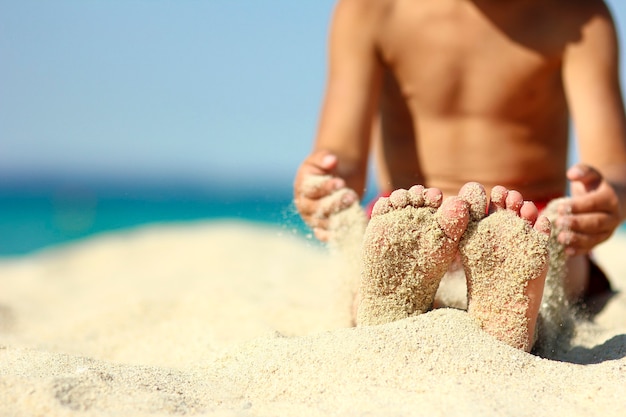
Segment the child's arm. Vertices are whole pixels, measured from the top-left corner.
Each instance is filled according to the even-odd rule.
[[[327,239],[326,229],[330,212],[348,207],[353,201],[345,196],[341,201],[329,202],[324,200],[336,189],[347,187],[362,196],[365,185],[373,115],[376,111],[381,79],[381,66],[378,58],[376,37],[380,26],[379,2],[365,0],[341,0],[336,7],[330,34],[328,79],[314,149],[310,156],[302,163],[296,177],[294,188],[296,206],[306,223],[314,229],[318,238]],[[331,176],[316,187],[306,187],[307,179],[311,176]],[[355,199],[359,198],[352,193]]]
[[[569,254],[585,253],[609,237],[626,217],[626,120],[623,101],[620,89],[618,63],[618,41],[613,21],[608,10],[602,1],[594,1],[591,17],[583,28],[580,40],[569,47],[565,56],[564,67],[564,79],[567,95],[577,134],[581,163],[568,171],[568,177],[572,183],[572,198],[570,207],[564,207],[564,212],[571,210],[572,215],[566,215],[558,220],[568,224],[572,232],[559,237],[563,243],[568,243]]]

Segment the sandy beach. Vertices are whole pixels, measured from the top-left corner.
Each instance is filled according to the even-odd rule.
[[[610,276],[616,292],[592,319],[577,318],[574,339],[545,358],[515,350],[483,333],[463,310],[441,309],[388,324],[357,328],[350,327],[349,296],[344,284],[346,269],[326,248],[281,228],[238,222],[211,222],[147,227],[104,235],[24,257],[0,261],[0,416],[156,416],[185,415],[234,416],[592,416],[624,416],[626,408],[626,235],[620,233],[597,249],[597,260]]]

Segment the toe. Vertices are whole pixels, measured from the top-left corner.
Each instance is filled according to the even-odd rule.
[[[551,230],[551,224],[549,220],[546,216],[540,216],[536,221],[534,225],[534,229],[543,234],[547,236],[550,236]]]
[[[492,213],[498,210],[506,209],[514,211],[518,215],[520,215],[520,210],[522,207],[524,202],[522,194],[515,190],[509,190],[502,186],[495,186],[491,192],[489,212]]]
[[[385,197],[380,197],[373,206],[371,216],[372,218],[381,215],[385,214],[391,211],[393,207],[392,206],[389,200],[389,198]]]
[[[522,194],[514,190],[510,190],[507,195],[505,203],[506,203],[506,208],[515,212],[519,215],[521,207],[522,207],[524,202]]]
[[[485,189],[481,184],[474,182],[469,182],[462,187],[459,193],[459,197],[466,202],[469,206],[470,220],[476,221],[485,217],[487,210],[487,199]]]
[[[499,210],[506,209],[506,202],[509,191],[505,187],[501,186],[494,186],[491,192],[489,212],[493,212]]]
[[[469,211],[470,207],[468,203],[459,197],[448,197],[443,202],[437,213],[438,222],[446,235],[453,240],[456,241],[462,236],[466,229],[469,221],[470,215]]]
[[[528,201],[524,201],[519,211],[520,217],[528,221],[531,225],[535,224],[539,215],[538,210],[534,203]]]
[[[435,208],[439,208],[442,202],[443,195],[440,189],[434,188],[428,188],[423,192],[424,198],[424,205],[430,207]]]
[[[424,207],[424,196],[425,188],[421,185],[413,185],[408,191],[408,196],[411,204],[415,207]]]
[[[408,195],[408,191],[404,189],[400,189],[393,191],[389,197],[390,202],[392,207],[396,209],[400,209],[406,207],[410,202]]]

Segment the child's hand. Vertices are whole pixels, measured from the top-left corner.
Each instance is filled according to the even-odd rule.
[[[311,227],[318,240],[326,241],[330,238],[328,228],[330,215],[347,208],[358,200],[358,196],[354,191],[347,189],[344,179],[331,175],[338,163],[337,157],[326,151],[321,150],[313,153],[303,162],[298,171],[294,185],[294,201],[297,209],[306,224]]]
[[[570,255],[574,255],[587,253],[595,246],[608,239],[620,224],[619,199],[612,185],[603,178],[602,174],[590,166],[582,164],[576,164],[567,171],[567,178],[572,182],[571,187],[572,198],[559,207],[559,217],[556,225],[563,226],[570,230],[561,232],[558,237],[559,241],[567,246],[566,252]]]

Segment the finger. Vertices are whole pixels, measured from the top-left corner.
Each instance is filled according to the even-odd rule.
[[[320,211],[316,209],[315,211],[311,212],[310,210],[307,212],[300,212],[301,217],[304,222],[307,226],[312,229],[319,228],[327,229],[329,225],[329,219],[318,212]],[[318,205],[315,206],[317,209]]]
[[[298,170],[294,184],[294,194],[296,198],[304,195],[311,198],[319,198],[324,196],[335,190],[342,188],[346,185],[343,180],[332,175],[332,171],[336,169],[338,162],[337,156],[325,150],[317,150],[307,157]]]
[[[319,229],[320,230],[327,230],[329,229],[329,225],[330,223],[328,218],[318,218],[314,216],[313,216],[310,223],[311,224],[307,223],[309,226],[314,232]]]
[[[616,227],[616,221],[610,216],[604,213],[599,213],[589,213],[573,215],[567,215],[559,216],[556,221],[557,227],[570,230],[576,233],[590,234],[603,233],[610,233]]]
[[[294,199],[294,203],[298,212],[303,218],[307,224],[309,224],[307,219],[312,216],[317,212],[319,204],[319,199],[310,199],[303,197]]]
[[[296,188],[296,197],[303,197],[309,199],[321,199],[345,187],[346,185],[344,180],[340,178],[327,175],[309,175],[304,177],[300,183]]]
[[[570,230],[560,231],[557,237],[558,242],[566,246],[566,253],[569,255],[589,253],[595,246],[607,240],[612,235],[609,233],[585,234],[574,232]]]
[[[304,222],[312,229],[318,228],[325,229],[329,229],[330,224],[329,220],[332,215],[349,207],[353,204],[358,203],[358,195],[352,190],[346,188],[322,199],[316,200],[307,200],[307,204],[302,204],[298,209]]]
[[[594,190],[599,186],[603,179],[603,178],[600,172],[588,165],[579,163],[572,166],[567,172],[567,178],[574,183],[572,185],[573,190],[571,191],[587,192]]]
[[[328,230],[321,228],[314,228],[313,231],[315,237],[319,240],[323,242],[327,242],[330,240],[331,234]]]
[[[338,162],[338,157],[326,150],[316,150],[307,157],[302,164],[300,171],[303,176],[314,175],[329,175],[337,168]]]
[[[600,194],[602,193],[588,193],[583,196],[564,199],[559,205],[557,210],[559,215],[563,215],[593,213],[604,213],[610,215],[617,211],[617,199],[612,197],[610,200]]]
[[[318,168],[324,172],[328,172],[337,168],[338,160],[337,156],[326,150],[322,149],[313,152],[307,160],[311,163],[310,164]]]
[[[314,217],[323,218],[329,218],[331,215],[347,208],[358,201],[358,195],[352,190],[346,188],[320,200],[317,211],[314,215]]]

